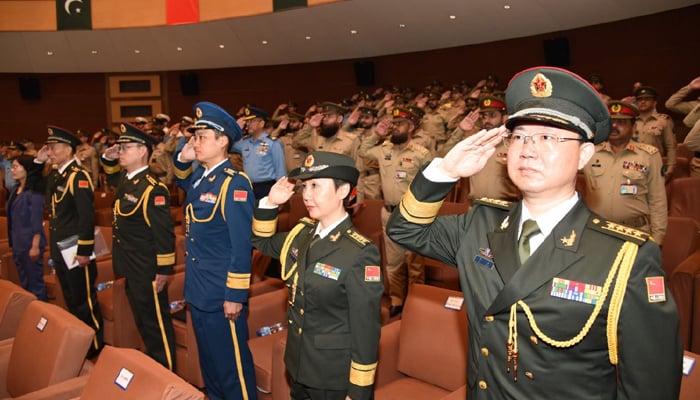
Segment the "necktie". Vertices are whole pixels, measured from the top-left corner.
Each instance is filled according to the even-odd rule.
[[[321,239],[319,234],[315,234],[310,242],[309,247],[310,248],[312,247]]]
[[[532,236],[533,236],[541,232],[535,220],[527,219],[523,224],[522,232],[518,241],[518,249],[520,260],[523,265],[530,256],[530,244],[529,242]]]

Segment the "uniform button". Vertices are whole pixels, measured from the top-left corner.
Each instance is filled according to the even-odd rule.
[[[188,256],[189,255],[188,251],[185,251],[185,256]]]
[[[194,237],[190,237],[190,241],[192,242],[196,241],[194,239]]]
[[[303,317],[304,313],[304,309],[300,309],[300,313]]]
[[[193,257],[192,256],[191,261],[195,261],[197,260]]]
[[[480,389],[485,390],[489,387],[488,386],[486,382],[482,380],[480,380],[478,384]]]
[[[484,318],[485,321],[488,322],[493,322],[494,320],[494,319],[493,315],[486,315]]]
[[[301,296],[304,296],[304,292],[300,290],[299,293]]]
[[[302,328],[298,328],[298,334],[301,335],[302,333]]]
[[[534,378],[534,374],[532,372],[528,371],[526,371],[524,375],[528,378],[532,380],[536,379]]]
[[[533,344],[537,345],[538,343],[539,342],[537,337],[533,335],[534,336],[530,336],[530,340]]]
[[[482,348],[481,349],[481,353],[483,356],[487,356],[489,355],[489,351],[488,348],[484,347]]]

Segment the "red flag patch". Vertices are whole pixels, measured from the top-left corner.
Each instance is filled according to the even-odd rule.
[[[381,268],[378,266],[365,266],[365,282],[380,282],[381,280]]]
[[[78,183],[78,187],[81,188],[89,188],[89,182],[86,180],[79,180]]]
[[[165,196],[156,196],[154,199],[154,204],[157,206],[162,206],[166,204],[166,200]]]
[[[648,296],[648,300],[650,303],[657,302],[665,302],[666,298],[664,278],[663,276],[657,276],[655,277],[647,277],[646,281]]]
[[[234,190],[234,194],[233,197],[234,201],[241,202],[246,202],[247,200],[248,192],[244,190]]]

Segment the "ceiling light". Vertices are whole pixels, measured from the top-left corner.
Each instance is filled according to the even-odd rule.
[[[219,48],[221,49],[224,49],[225,47],[225,45],[223,44],[219,44]]]
[[[98,51],[96,50],[91,50],[91,54],[93,55],[97,55],[98,53]]]
[[[311,36],[305,36],[306,41],[307,40],[311,40]]]
[[[505,5],[502,7],[507,10],[511,8],[511,6],[509,5]]]
[[[139,54],[142,52],[138,49],[135,49],[134,52],[135,54]]]
[[[176,50],[179,52],[183,51],[183,48],[179,46],[175,48],[177,49]]]
[[[351,34],[354,35],[358,33],[358,31],[353,29],[353,30],[350,31]]]
[[[262,44],[264,45],[267,45],[268,43],[268,41],[266,40],[262,40]]]
[[[399,24],[400,29],[401,28],[405,28],[407,26],[404,24]]]
[[[53,51],[47,51],[47,56],[52,56],[54,55]]]
[[[448,17],[452,20],[455,20],[457,17],[455,15],[451,15]]]

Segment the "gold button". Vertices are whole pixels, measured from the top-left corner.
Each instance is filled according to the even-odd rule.
[[[489,355],[489,351],[488,348],[484,347],[482,348],[481,349],[481,353],[483,356],[487,356]]]
[[[303,317],[304,313],[304,309],[300,309],[300,313]]]
[[[493,322],[494,320],[494,319],[493,315],[486,315],[484,318],[485,321],[488,322]]]
[[[526,371],[525,374],[526,377],[532,380],[534,380],[534,374],[532,372],[528,371]]]
[[[194,239],[194,237],[190,237],[190,241],[192,242],[196,241]]]
[[[299,328],[298,330],[298,334],[301,335],[302,333],[302,328]]]
[[[486,390],[488,386],[486,382],[482,380],[478,383],[480,389],[485,390]]]
[[[530,340],[534,345],[538,344],[538,339],[537,337],[533,335],[534,336],[530,336]]]

